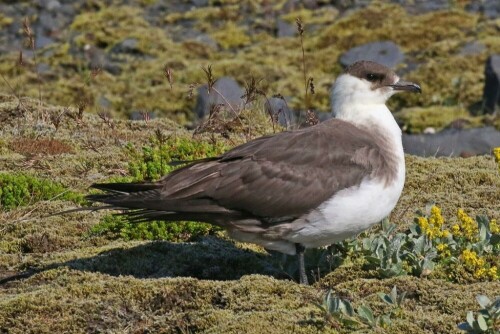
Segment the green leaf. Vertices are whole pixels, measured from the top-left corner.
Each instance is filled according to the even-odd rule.
[[[378,292],[378,295],[382,300],[383,301],[390,305],[394,304],[393,303],[393,302],[390,297],[389,295],[385,294],[380,292],[379,294]]]
[[[474,328],[474,324],[475,320],[473,314],[472,310],[471,312],[470,310],[467,314],[466,320],[467,320],[468,325],[472,328]]]
[[[366,324],[367,322],[372,327],[376,325],[372,310],[368,307],[363,305],[359,307],[358,308],[357,313],[362,319],[366,320]]]
[[[392,301],[393,304],[396,303],[397,299],[397,290],[396,286],[394,286],[390,293],[390,297]]]
[[[483,295],[477,295],[476,298],[477,301],[482,308],[487,308],[491,303],[490,299],[487,296]]]
[[[486,322],[486,321],[482,315],[478,315],[477,322],[479,326],[480,329],[484,332],[486,332],[488,330],[488,326]]]

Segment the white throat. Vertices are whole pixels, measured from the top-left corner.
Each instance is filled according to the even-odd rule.
[[[371,90],[369,82],[360,79],[347,74],[343,74],[337,78],[332,90],[332,111],[335,117],[351,123],[361,128],[371,131],[379,131],[389,136],[391,142],[401,148],[402,155],[401,131],[392,114],[385,104],[388,98],[395,93],[391,88],[384,91],[379,89],[375,90]]]

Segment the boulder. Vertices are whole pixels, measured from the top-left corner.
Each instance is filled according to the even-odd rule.
[[[469,42],[462,46],[462,47],[459,52],[459,55],[465,56],[469,56],[481,54],[482,52],[486,50],[486,46],[484,44],[477,41],[471,41],[473,42]]]
[[[483,94],[483,113],[493,113],[499,108],[500,104],[500,54],[496,54],[489,57],[486,63],[485,70],[485,82]]]
[[[381,41],[369,43],[352,48],[340,56],[340,63],[345,67],[359,60],[370,60],[384,65],[388,67],[393,68],[403,62],[404,56],[398,45],[397,45],[391,41]]]
[[[445,129],[435,134],[421,134],[417,135],[403,134],[402,140],[405,153],[420,156],[460,156],[464,157],[476,155],[490,154],[493,148],[500,146],[500,132],[493,127],[482,127],[484,128],[463,129],[451,128]]]
[[[285,100],[281,98],[275,97],[271,97],[266,101],[265,106],[267,113],[272,115],[273,119],[277,120],[277,123],[284,127],[288,129],[293,125],[295,125],[296,118],[293,111],[288,106]]]
[[[223,105],[228,107],[227,101],[234,109],[238,109],[243,105],[244,101],[242,98],[244,91],[234,79],[229,77],[222,77],[214,83],[214,88],[224,96],[224,99],[217,93],[213,89],[209,95],[207,85],[201,86],[198,90],[197,102],[195,108],[195,112],[199,119],[203,118],[209,114],[212,105]]]
[[[471,0],[465,8],[469,11],[477,13],[480,13],[489,19],[494,19],[500,16],[500,2],[497,0]]]

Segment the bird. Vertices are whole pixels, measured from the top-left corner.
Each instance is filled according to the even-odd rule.
[[[387,217],[395,206],[402,192],[405,180],[405,165],[401,130],[385,103],[396,92],[421,92],[421,87],[415,83],[401,80],[390,68],[374,62],[364,60],[353,63],[338,76],[331,90],[333,118],[312,126],[261,137],[235,147],[218,156],[192,161],[166,175],[157,182],[111,183],[94,184],[90,186],[104,192],[87,196],[90,201],[104,204],[103,208],[120,209],[131,222],[163,221],[199,221],[223,227],[230,237],[243,242],[255,243],[265,248],[298,257],[300,284],[309,284],[305,268],[304,253],[306,249],[327,246],[358,234]]]

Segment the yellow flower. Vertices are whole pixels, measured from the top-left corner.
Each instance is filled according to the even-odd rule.
[[[451,229],[451,233],[455,236],[460,236],[461,234],[461,232],[459,224],[454,224]]]
[[[446,248],[447,250],[448,245],[440,243],[440,245],[439,243],[436,247],[438,251],[443,252]]]
[[[487,275],[488,277],[493,280],[496,279],[498,275],[497,268],[496,266],[493,266],[488,270]]]
[[[442,237],[446,238],[449,237],[450,233],[448,230],[443,230],[442,233]]]
[[[500,171],[500,147],[497,147],[493,149],[493,153],[495,158],[496,163],[497,161],[498,167],[499,173]]]
[[[490,232],[493,234],[500,234],[500,226],[497,222],[496,219],[492,219],[489,224]]]
[[[418,223],[423,232],[424,232],[428,229],[429,225],[427,218],[423,217],[419,217],[418,219]]]
[[[441,228],[444,222],[444,219],[441,214],[441,209],[438,207],[434,205],[431,208],[431,214],[429,219],[429,223],[434,226]]]
[[[476,278],[482,278],[486,273],[486,269],[482,268],[480,268],[476,270],[473,275]]]
[[[477,223],[469,216],[465,213],[463,209],[459,209],[457,213],[458,219],[460,220],[461,224],[461,230],[462,230],[465,237],[470,241],[477,241],[478,237],[477,236],[479,230],[478,227]]]

